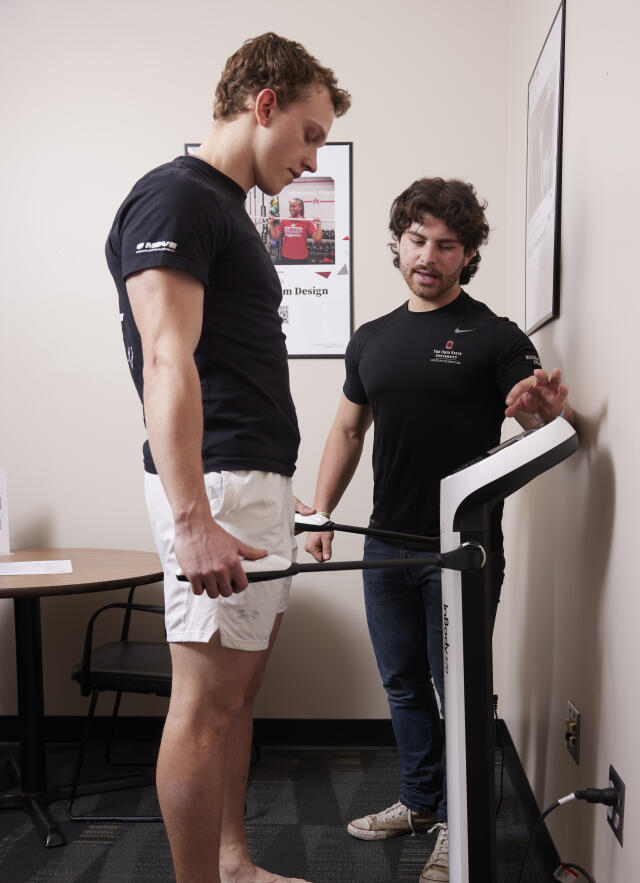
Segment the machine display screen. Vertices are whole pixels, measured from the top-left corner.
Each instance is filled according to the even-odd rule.
[[[540,424],[540,425],[524,431],[486,452],[485,456],[490,456],[506,448],[524,438],[539,430],[544,424]]]
[[[467,462],[456,469],[454,474],[469,467],[506,448],[520,440],[537,431],[541,428],[543,424],[524,431],[480,455],[472,460]]]

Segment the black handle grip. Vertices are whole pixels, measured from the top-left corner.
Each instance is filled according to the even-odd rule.
[[[301,573],[312,573],[354,570],[404,568],[420,568],[426,566],[433,566],[461,571],[480,569],[484,566],[486,559],[484,548],[478,544],[466,543],[448,552],[412,558],[346,561],[300,564],[293,562],[288,568],[280,570],[252,571],[246,574],[249,583],[283,578]],[[177,578],[181,581],[188,581],[184,574],[179,574]]]

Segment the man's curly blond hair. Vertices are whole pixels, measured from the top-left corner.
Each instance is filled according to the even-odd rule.
[[[341,116],[349,109],[351,101],[350,93],[338,87],[334,71],[321,65],[301,44],[285,39],[271,31],[260,36],[247,40],[227,61],[216,89],[213,114],[214,120],[229,120],[247,109],[247,102],[263,89],[268,88],[274,91],[280,108],[284,110],[294,101],[304,96],[313,84],[322,84],[328,89],[336,116]]]

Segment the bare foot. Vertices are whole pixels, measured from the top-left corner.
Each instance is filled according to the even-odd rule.
[[[300,878],[289,878],[269,872],[253,865],[245,865],[237,870],[225,872],[221,866],[220,871],[221,883],[311,883]]]

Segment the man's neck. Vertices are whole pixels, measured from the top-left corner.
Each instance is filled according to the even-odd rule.
[[[250,140],[252,132],[250,114],[242,114],[230,121],[215,120],[207,135],[196,152],[196,156],[208,163],[233,180],[246,192],[256,183],[253,168],[253,158],[250,146]]]
[[[458,284],[440,296],[432,300],[421,298],[411,292],[408,303],[408,310],[411,312],[425,312],[437,310],[453,302],[462,293],[462,289]]]

